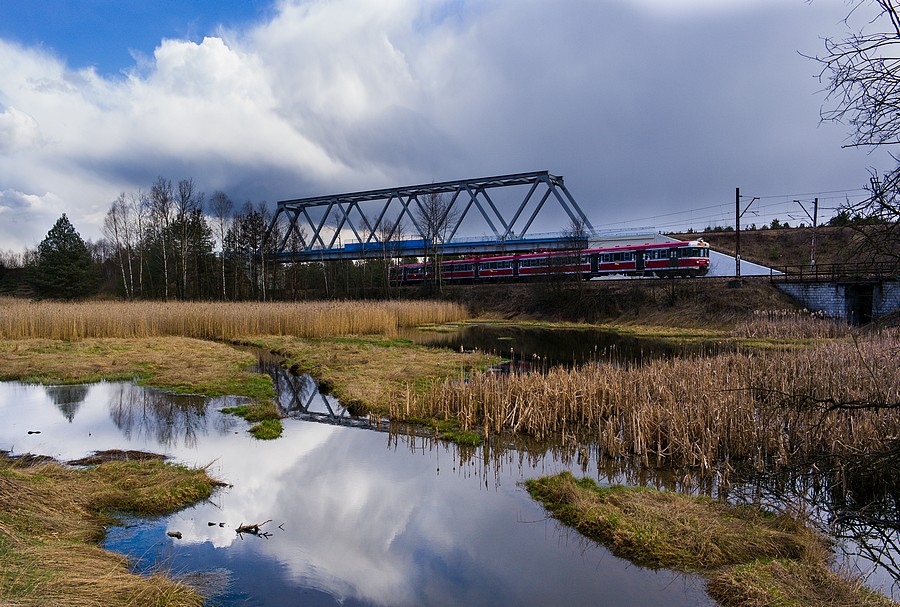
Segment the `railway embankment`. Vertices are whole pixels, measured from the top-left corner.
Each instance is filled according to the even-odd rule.
[[[737,288],[730,278],[680,279],[598,280],[585,282],[567,281],[466,285],[445,285],[439,293],[429,293],[454,301],[464,303],[474,315],[509,320],[529,320],[656,325],[682,327],[731,328],[753,316],[756,311],[797,310],[799,305],[772,285],[767,277],[743,279]],[[410,296],[420,292],[410,290]]]

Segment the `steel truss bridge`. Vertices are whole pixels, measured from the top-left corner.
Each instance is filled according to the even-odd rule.
[[[582,226],[586,231],[593,231],[593,227],[564,184],[562,177],[542,171],[374,190],[280,201],[263,241],[270,258],[280,261],[317,261],[427,255],[437,247],[444,254],[481,254],[572,247],[572,236],[559,233],[526,235],[547,200],[553,200],[565,213],[572,225]],[[501,189],[523,191],[528,190],[510,216],[502,214],[489,192]],[[482,238],[455,238],[467,215],[478,213],[492,233]],[[447,197],[437,225],[447,224],[439,232],[447,236],[438,243],[425,223],[431,208],[426,206],[433,196]],[[277,242],[269,242],[279,225],[287,223]]]

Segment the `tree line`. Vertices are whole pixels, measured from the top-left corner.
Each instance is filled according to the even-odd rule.
[[[148,188],[121,194],[112,202],[104,218],[102,238],[95,242],[84,241],[64,213],[37,248],[23,253],[0,252],[0,288],[5,274],[15,269],[39,297],[73,299],[101,294],[129,299],[192,300],[248,300],[330,298],[386,297],[397,295],[389,279],[389,267],[399,261],[388,246],[381,258],[365,260],[339,260],[324,262],[272,261],[269,255],[284,238],[286,227],[277,222],[264,243],[273,215],[265,202],[236,204],[225,192],[215,191],[210,197],[197,189],[192,178],[173,182],[161,176]],[[430,242],[440,242],[446,229],[436,217],[448,222],[447,201],[428,199],[417,214],[418,223],[428,226]],[[286,252],[300,251],[306,234],[292,232],[285,243]],[[407,237],[402,225],[389,238],[399,241]],[[430,251],[428,257],[439,261],[438,251]]]

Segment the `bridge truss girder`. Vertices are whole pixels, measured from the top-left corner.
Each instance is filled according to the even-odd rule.
[[[409,221],[417,237],[424,243],[429,237],[419,220],[426,214],[422,201],[429,195],[450,195],[445,218],[450,217],[443,245],[451,244],[460,227],[473,208],[479,213],[494,235],[483,241],[485,250],[509,243],[526,242],[525,236],[540,211],[552,196],[572,222],[593,231],[592,225],[565,186],[562,177],[543,171],[426,184],[279,201],[276,212],[265,234],[264,246],[275,258],[290,259],[363,258],[383,255],[386,245],[398,236],[405,217]],[[515,186],[530,186],[509,221],[500,211],[487,191]],[[286,217],[287,227],[276,245],[272,248],[269,242],[276,225]],[[391,247],[395,251],[415,255],[416,247]],[[345,233],[356,241],[345,246],[340,235]],[[520,230],[516,227],[526,211],[530,211]],[[388,217],[388,212],[392,207],[400,212],[394,217]],[[367,216],[361,205],[371,211]],[[286,248],[294,236],[290,251]],[[313,215],[321,215],[315,221]]]

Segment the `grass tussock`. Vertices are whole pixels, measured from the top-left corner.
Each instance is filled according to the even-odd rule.
[[[798,350],[755,353],[726,353],[711,357],[653,361],[637,369],[595,364],[574,370],[554,369],[545,374],[500,375],[476,372],[465,381],[445,379],[392,404],[390,414],[394,419],[421,418],[457,419],[463,430],[481,428],[484,433],[517,432],[544,439],[554,436],[575,435],[597,443],[600,454],[616,457],[636,455],[646,464],[685,466],[712,473],[718,462],[747,462],[759,467],[786,463],[795,456],[872,453],[887,449],[900,429],[900,410],[891,407],[878,410],[824,410],[831,401],[896,403],[900,398],[900,367],[896,364],[900,343],[897,335],[880,334],[858,342],[832,342]]]
[[[298,337],[323,337],[360,334],[396,335],[398,328],[424,324],[460,321],[468,317],[465,307],[457,303],[429,301],[383,302],[336,301],[288,303],[116,302],[58,303],[5,299],[0,307],[0,339],[35,339],[74,340],[88,338],[146,338],[166,336],[178,336],[202,339],[229,340],[257,335],[290,335]]]
[[[599,487],[590,479],[576,480],[568,471],[555,476],[526,481],[526,488],[555,518],[608,547],[616,555],[642,565],[699,573],[709,577],[709,594],[725,607],[896,606],[894,602],[832,572],[827,564],[830,553],[825,541],[809,528],[787,515],[778,515],[750,506],[730,506],[707,498],[687,496],[640,487]]]
[[[200,606],[203,599],[193,590],[160,574],[147,577],[130,573],[125,557],[101,549],[96,543],[102,538],[104,526],[114,522],[112,515],[118,511],[150,516],[167,513],[210,496],[216,483],[202,470],[193,470],[152,460],[107,462],[89,469],[75,470],[53,462],[23,467],[4,454],[0,459],[0,602],[18,605],[121,606]]]
[[[250,434],[260,440],[273,440],[279,438],[283,432],[282,417],[279,413],[274,403],[270,401],[232,407],[223,408],[221,413],[236,415],[254,424],[249,430]]]
[[[607,545],[613,553],[643,566],[689,571],[703,571],[765,558],[819,559],[827,555],[827,549],[815,534],[785,515],[777,516],[757,508],[729,506],[704,497],[694,497],[642,487],[599,487],[590,479],[576,480],[568,471],[555,476],[526,481],[526,490],[556,518],[586,535]]]

